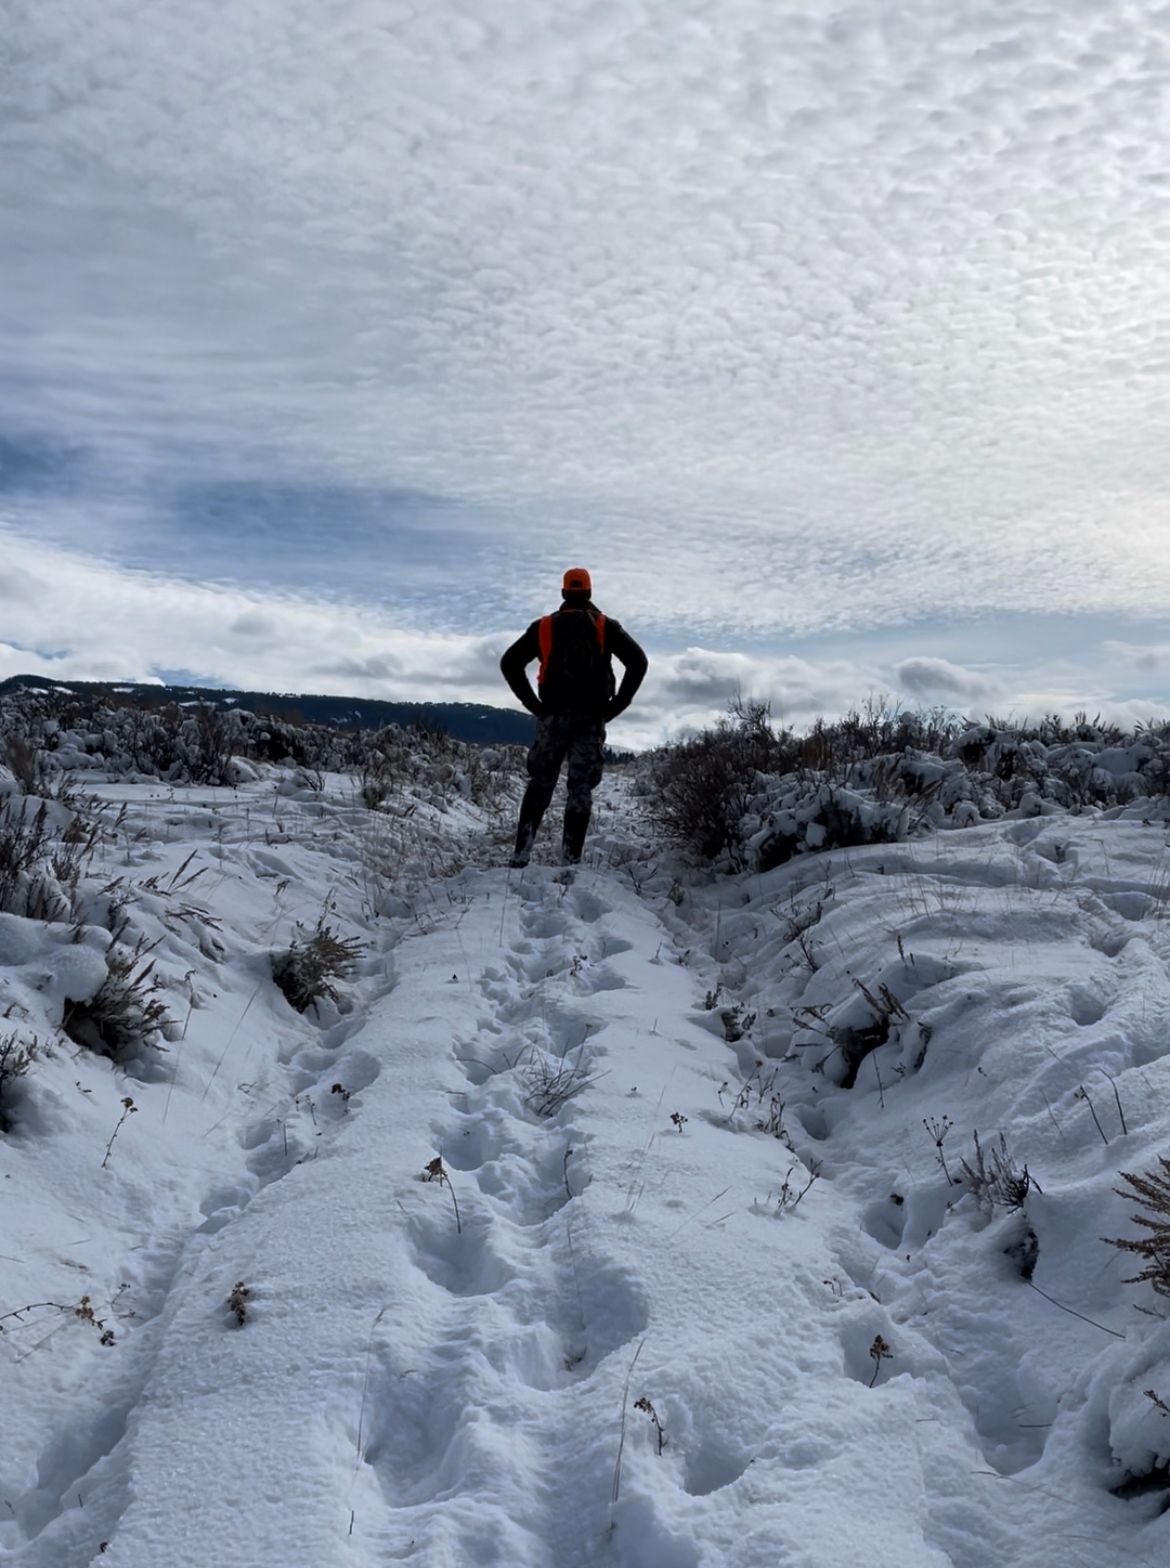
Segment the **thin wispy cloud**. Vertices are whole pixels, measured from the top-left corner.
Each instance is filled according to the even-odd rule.
[[[614,611],[670,662],[657,699],[687,714],[695,680],[679,650],[782,661],[786,639],[832,634],[851,679],[884,674],[922,700],[991,701],[1038,661],[1029,645],[952,656],[914,628],[998,613],[1114,616],[1113,642],[1170,610],[1170,430],[1165,279],[1170,271],[1170,10],[1149,0],[1015,7],[972,0],[774,6],[770,0],[517,0],[504,7],[481,0],[260,0],[207,15],[180,1],[65,0],[16,7],[0,132],[0,199],[10,220],[0,268],[0,521],[7,540],[181,584],[272,596],[278,610],[239,607],[241,627],[277,616],[282,595],[321,611],[366,607],[371,645],[330,644],[329,665],[422,695],[459,638],[488,638],[537,614],[566,563],[586,558]],[[188,667],[169,622],[134,652],[150,667]],[[875,670],[853,640],[878,627],[907,629],[900,651]],[[243,681],[265,634],[240,630],[215,668]],[[381,636],[434,639],[425,680]],[[1106,699],[1128,700],[1143,668],[1118,656]],[[1100,663],[1035,691],[1100,689]],[[712,665],[709,698],[734,665]],[[123,660],[112,640],[89,656]]]

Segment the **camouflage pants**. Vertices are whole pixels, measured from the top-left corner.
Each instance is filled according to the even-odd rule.
[[[561,711],[539,719],[536,738],[528,754],[527,767],[530,780],[521,807],[516,844],[516,859],[526,861],[544,814],[552,798],[562,768],[567,762],[567,792],[562,849],[564,861],[571,863],[579,862],[591,815],[592,792],[603,776],[604,721],[597,717]]]

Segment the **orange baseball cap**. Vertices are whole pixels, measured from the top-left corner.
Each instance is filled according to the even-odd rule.
[[[572,568],[565,572],[563,582],[563,591],[568,592],[576,591],[591,592],[592,588],[590,573],[585,568]]]

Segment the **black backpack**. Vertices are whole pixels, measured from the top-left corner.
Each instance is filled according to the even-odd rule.
[[[542,618],[539,624],[541,662],[538,677],[538,686],[541,700],[547,709],[602,713],[614,696],[615,685],[611,662],[606,649],[606,616],[593,609],[567,607]]]

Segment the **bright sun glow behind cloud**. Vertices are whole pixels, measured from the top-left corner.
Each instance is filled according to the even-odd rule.
[[[208,14],[182,0],[17,0],[5,28],[15,50],[0,117],[0,197],[10,218],[0,265],[0,524],[10,549],[1,571],[88,573],[93,614],[67,617],[53,593],[18,632],[3,599],[9,638],[45,663],[65,649],[73,674],[170,668],[299,688],[359,678],[392,695],[435,695],[501,695],[484,652],[541,610],[567,559],[588,559],[612,609],[661,656],[655,724],[703,709],[676,667],[687,647],[707,663],[706,708],[726,662],[806,700],[792,638],[823,638],[808,700],[863,699],[868,681],[959,704],[1136,699],[1142,659],[1086,648],[1081,666],[1046,672],[1036,637],[950,656],[937,627],[983,615],[1111,616],[1118,647],[1170,609],[1170,356],[1166,280],[1170,272],[1170,9],[1149,0],[1015,6],[983,0],[778,4],[771,0],[431,0],[252,0]],[[862,642],[877,629],[903,630],[902,646],[872,660]],[[226,634],[253,613],[275,640]],[[151,634],[106,613],[133,600]]]

